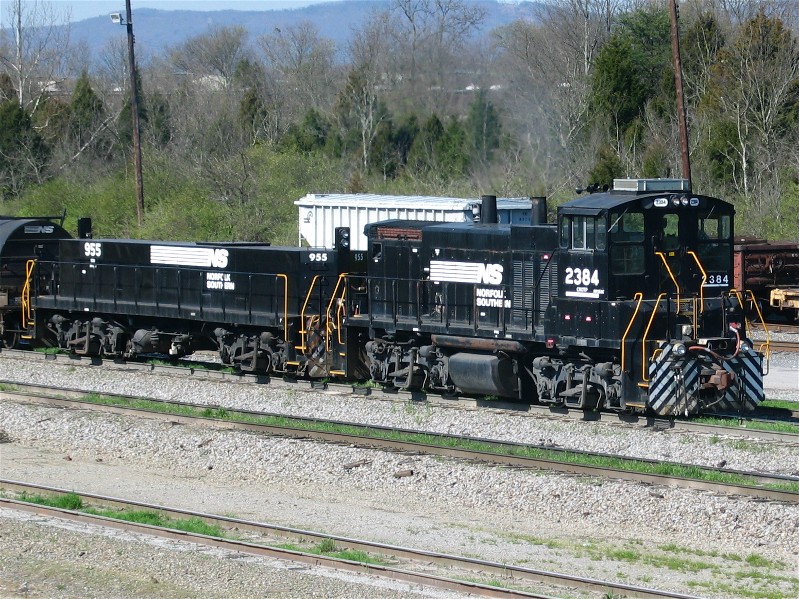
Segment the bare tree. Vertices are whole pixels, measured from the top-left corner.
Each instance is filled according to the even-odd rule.
[[[608,35],[608,24],[615,16],[615,4],[572,0],[539,7],[529,20],[520,20],[494,32],[494,41],[502,50],[503,75],[510,89],[506,96],[509,109],[504,112],[516,121],[513,128],[521,133],[518,140],[528,148],[534,163],[552,174],[547,177],[550,182],[566,173],[585,173],[594,153],[593,144],[587,143],[586,130],[591,121],[589,110],[590,80],[596,54]],[[571,186],[579,181],[563,181]]]
[[[334,80],[335,75],[334,66],[335,45],[332,40],[322,37],[315,25],[309,22],[302,22],[297,25],[275,30],[270,34],[262,36],[259,41],[260,46],[266,59],[266,66],[279,80],[280,85],[296,102],[294,112],[298,112],[296,105],[306,110],[312,108],[328,110],[335,95]]]
[[[239,25],[234,27],[215,27],[207,33],[191,38],[172,52],[171,59],[174,66],[183,72],[190,73],[197,77],[213,77],[218,83],[218,87],[226,89],[231,87],[238,62],[247,57],[247,30]],[[213,81],[208,81],[208,85],[213,85]]]
[[[781,19],[768,16],[762,9],[757,15],[743,24],[734,40],[722,51],[722,55],[714,69],[715,98],[721,118],[732,124],[735,142],[728,146],[728,158],[734,169],[735,182],[758,219],[779,216],[779,196],[781,172],[794,144],[794,137],[786,126],[786,116],[799,107],[799,44],[791,31]]]
[[[9,20],[12,24],[14,39],[12,43],[5,39],[0,45],[0,62],[10,74],[15,85],[19,104],[31,114],[35,113],[50,89],[63,74],[63,69],[69,43],[69,11],[57,11],[50,3],[29,0],[23,4],[21,0],[15,0],[7,3]],[[7,30],[0,30],[0,36],[7,36]]]
[[[370,150],[380,124],[386,116],[378,99],[378,90],[385,71],[384,67],[388,54],[384,25],[384,21],[376,20],[367,23],[352,36],[349,48],[351,69],[346,83],[338,98],[338,112],[342,128],[356,127],[360,138],[360,151],[362,167],[365,171],[368,166]]]
[[[479,4],[461,0],[392,0],[386,15],[375,17],[383,20],[387,26],[386,31],[393,47],[391,55],[393,71],[401,81],[405,95],[413,98],[415,102],[426,101],[429,109],[441,109],[441,93],[452,89],[458,84],[456,75],[466,46],[485,18],[485,10]]]

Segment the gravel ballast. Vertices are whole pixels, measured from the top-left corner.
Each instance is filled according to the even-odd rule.
[[[164,424],[152,421],[3,403],[2,433],[12,442],[0,445],[0,469],[6,477],[312,529],[553,570],[560,570],[716,597],[732,596],[716,582],[751,566],[745,561],[751,554],[774,564],[787,592],[797,595],[790,577],[799,577],[799,507],[685,490],[495,468],[447,460]],[[305,391],[167,377],[152,373],[122,373],[55,362],[33,365],[0,356],[0,379],[227,405],[235,407],[439,431],[563,446],[713,465],[724,460],[728,467],[785,472],[797,469],[797,449],[760,442],[645,431],[599,423],[569,422],[479,411],[453,409]],[[711,564],[697,572],[653,565],[651,556],[670,557]],[[365,460],[364,466],[345,470],[342,465]],[[395,472],[411,469],[413,476],[396,479]]]

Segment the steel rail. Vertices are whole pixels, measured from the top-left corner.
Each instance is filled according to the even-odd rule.
[[[487,409],[522,416],[559,418],[580,421],[595,422],[604,421],[660,431],[671,429],[692,432],[738,436],[768,440],[795,442],[792,433],[765,431],[753,428],[712,425],[686,420],[643,414],[619,412],[605,412],[568,408],[564,406],[529,404],[464,397],[451,398],[422,392],[396,389],[360,387],[342,383],[316,382],[293,379],[273,378],[269,376],[208,370],[205,365],[195,368],[188,363],[183,366],[158,365],[132,362],[103,360],[98,358],[45,354],[20,350],[0,349],[0,354],[5,354],[14,359],[59,360],[86,367],[105,367],[121,370],[145,371],[167,376],[171,375],[204,378],[212,382],[219,382],[243,384],[268,384],[272,387],[336,392],[357,395],[370,395],[376,400],[421,402],[452,409]],[[724,417],[741,422],[754,422],[760,419],[738,414],[719,414]],[[799,401],[796,410],[790,417],[799,425]],[[776,414],[776,420],[790,424],[791,420]],[[763,408],[763,414],[775,413],[770,408]],[[9,385],[19,384],[12,381],[0,381]],[[212,408],[225,406],[206,406]]]
[[[86,400],[45,395],[34,395],[4,390],[0,394],[1,398],[42,405],[75,408],[122,415],[136,415],[181,424],[202,424],[211,428],[252,432],[299,439],[351,445],[366,448],[446,457],[513,467],[538,469],[566,474],[616,479],[649,484],[709,491],[731,495],[742,495],[768,500],[799,503],[799,493],[750,485],[739,485],[667,475],[652,474],[616,468],[579,464],[553,459],[520,456],[375,437],[264,424],[256,424],[198,416],[189,416],[130,407],[99,404]],[[307,422],[359,426],[366,429],[426,435],[444,440],[470,441],[487,444],[503,449],[538,448],[557,453],[595,457],[607,457],[641,463],[661,464],[661,461],[641,458],[626,458],[616,455],[498,441],[487,439],[413,431],[385,427],[357,425],[336,421],[249,412],[261,416],[273,416]],[[762,483],[771,484],[799,481],[799,477],[747,472],[728,469],[688,465],[700,471],[747,476]],[[165,405],[206,408],[210,406],[162,400],[149,400]],[[236,409],[226,409],[231,413],[237,413]],[[686,465],[673,463],[676,467]]]
[[[88,493],[79,493],[58,488],[0,479],[0,488],[17,493],[43,493],[49,495],[76,495],[89,504],[121,509],[152,510],[174,519],[198,518],[220,528],[251,532],[259,535],[318,542],[332,540],[338,548],[362,551],[383,556],[464,570],[503,578],[516,585],[521,581],[606,593],[610,591],[629,597],[645,599],[700,599],[694,596],[577,576],[430,551],[398,546],[270,524]],[[374,574],[398,580],[490,597],[525,597],[553,599],[550,595],[460,580],[383,565],[367,564],[355,561],[266,546],[259,543],[225,539],[88,514],[78,511],[49,507],[9,498],[0,498],[0,505],[27,512],[139,532],[144,534],[203,544],[233,551],[369,574]]]

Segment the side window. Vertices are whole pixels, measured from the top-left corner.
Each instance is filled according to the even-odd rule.
[[[611,224],[610,228],[611,240],[614,242],[641,242],[644,238],[644,217],[642,212],[628,212],[611,214]]]
[[[642,274],[645,270],[645,256],[643,244],[644,238],[644,216],[642,212],[625,211],[620,213],[611,213],[609,217],[609,226],[608,230],[611,243],[610,254],[611,269],[613,273],[621,275]]]
[[[596,248],[603,251],[606,247],[606,235],[607,227],[606,218],[604,215],[597,218],[595,222],[595,236]]]
[[[643,246],[639,244],[630,244],[628,245],[616,245],[612,247],[610,255],[612,271],[615,274],[642,274],[645,268],[644,253]]]
[[[565,249],[570,247],[570,237],[571,221],[571,217],[565,216],[561,219],[560,236],[560,242],[559,240],[560,247]]]
[[[605,218],[601,217],[597,219],[591,216],[564,216],[561,223],[560,234],[560,243],[561,247],[575,250],[583,250],[604,249],[605,245]]]

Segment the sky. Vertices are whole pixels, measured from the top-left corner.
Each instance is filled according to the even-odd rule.
[[[224,1],[214,0],[131,0],[131,7],[135,19],[135,13],[138,8],[152,8],[164,10],[198,10],[203,11],[226,10],[261,10],[297,8],[313,4],[336,0],[228,0]],[[42,2],[49,2],[56,9],[70,9],[71,21],[78,21],[98,16],[103,16],[116,12],[125,13],[125,0],[38,0]],[[0,0],[0,12],[6,13],[7,5],[15,0]]]

